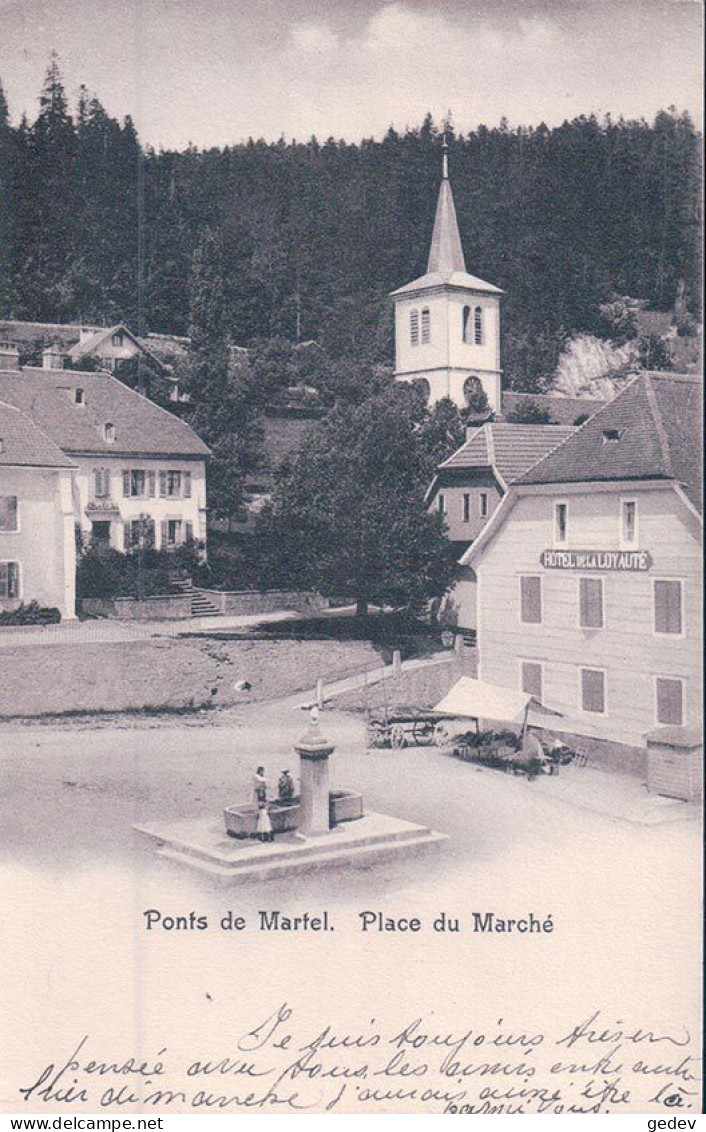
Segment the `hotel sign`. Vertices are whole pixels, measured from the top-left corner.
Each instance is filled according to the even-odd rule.
[[[652,565],[652,557],[648,551],[620,551],[586,550],[574,551],[546,550],[541,553],[540,560],[542,566],[547,569],[591,571],[640,572],[649,571]]]

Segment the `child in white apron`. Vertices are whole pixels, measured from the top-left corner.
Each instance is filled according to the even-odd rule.
[[[267,807],[267,801],[260,801],[258,805],[257,836],[261,842],[270,841],[274,841],[274,837]]]

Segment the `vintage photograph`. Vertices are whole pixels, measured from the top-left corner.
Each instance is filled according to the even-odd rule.
[[[4,1049],[0,1112],[17,1117],[111,1115],[148,1121],[173,1114],[649,1114],[692,1121],[701,1112],[702,650],[702,4],[679,0],[206,0],[0,0],[0,727]]]

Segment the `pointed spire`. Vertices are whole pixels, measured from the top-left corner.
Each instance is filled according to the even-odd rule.
[[[428,273],[436,272],[445,276],[455,272],[466,272],[465,260],[460,238],[453,196],[448,175],[448,144],[445,130],[443,136],[442,178],[437,205],[427,269]]]

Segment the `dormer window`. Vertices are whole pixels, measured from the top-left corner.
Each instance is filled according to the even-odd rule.
[[[410,344],[415,347],[419,342],[419,311],[415,309],[410,312]]]
[[[621,440],[623,433],[623,429],[604,429],[602,435],[602,440],[603,444],[616,443]]]
[[[82,405],[85,403],[84,392],[84,388],[76,388],[74,392],[74,400],[76,405]]]
[[[428,308],[424,308],[421,312],[421,340],[422,344],[430,343],[430,312]]]
[[[116,431],[114,423],[106,423],[104,426],[104,438],[107,444],[114,443],[116,438]]]

